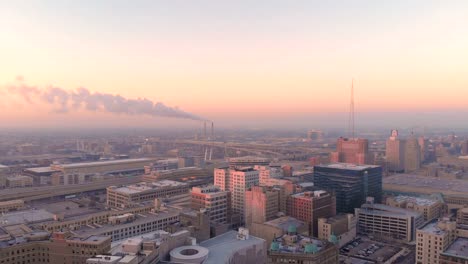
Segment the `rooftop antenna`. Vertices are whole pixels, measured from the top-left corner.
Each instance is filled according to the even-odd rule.
[[[355,137],[355,119],[354,114],[355,116],[354,109],[354,77],[352,80],[351,93],[351,97],[349,114],[348,127],[348,131],[349,135],[353,140]]]

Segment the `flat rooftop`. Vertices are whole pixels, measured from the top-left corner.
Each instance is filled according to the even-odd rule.
[[[208,258],[202,263],[206,264],[210,264],[229,263],[230,257],[238,251],[247,248],[254,246],[263,247],[265,240],[250,235],[248,240],[241,240],[237,239],[238,232],[234,231],[230,231],[223,234],[202,242],[200,246],[207,248],[209,251]]]
[[[268,162],[271,160],[268,158],[263,157],[249,156],[245,156],[243,157],[237,157],[229,158],[229,162]]]
[[[149,162],[154,162],[154,159],[148,158],[139,158],[137,159],[124,159],[110,160],[104,161],[88,162],[80,163],[62,164],[58,164],[55,166],[59,166],[65,169],[76,168],[86,167],[101,166],[109,165],[124,164],[128,163]]]
[[[141,182],[137,184],[128,185],[126,186],[115,188],[114,191],[123,193],[128,194],[134,194],[152,190],[156,190],[161,188],[172,187],[176,187],[189,186],[187,183],[169,180],[162,180],[158,181],[149,183],[145,182]]]
[[[300,227],[305,225],[305,223],[304,222],[292,217],[288,216],[283,216],[285,217],[280,217],[266,222],[263,224],[273,226],[279,228],[280,228],[284,231],[287,231],[290,225],[291,226],[295,226],[297,230]]]
[[[468,260],[468,238],[465,238],[459,237],[441,254],[444,255],[451,256],[461,258]]]
[[[38,167],[34,168],[29,168],[24,170],[27,172],[31,172],[35,174],[39,174],[50,173],[59,172],[59,170],[52,169],[51,167]]]
[[[373,214],[378,215],[382,215],[395,217],[402,216],[408,216],[417,217],[421,216],[421,214],[417,212],[410,210],[402,208],[395,207],[389,206],[382,204],[364,204],[360,207],[365,211],[363,212],[370,212]]]
[[[29,223],[33,223],[53,220],[54,218],[54,214],[42,209],[38,210],[27,210],[8,213],[4,214],[0,216],[0,223],[6,223],[1,225],[9,225]]]
[[[8,169],[9,167],[5,165],[0,164],[0,170]]]
[[[383,185],[394,185],[403,187],[420,188],[427,192],[427,190],[436,190],[440,192],[449,192],[468,193],[468,181],[464,180],[450,179],[446,179],[415,175],[409,174],[396,174],[391,176],[383,178]]]
[[[359,165],[347,163],[330,163],[332,164],[320,165],[315,166],[313,167],[330,168],[348,170],[354,170],[359,171],[363,170],[377,168],[381,166],[373,165]]]
[[[446,233],[446,231],[438,227],[438,221],[433,221],[420,228],[419,231],[422,231],[426,233],[430,233],[436,235],[441,235]]]
[[[135,220],[131,222],[114,225],[110,224],[100,225],[99,226],[95,225],[91,225],[83,226],[76,230],[73,230],[72,233],[80,237],[87,237],[95,235],[99,235],[115,230],[119,230],[127,228],[130,228],[135,225],[143,223],[147,223],[157,221],[158,219],[162,219],[172,217],[177,217],[178,220],[172,221],[174,223],[178,221],[179,211],[177,210],[173,210],[169,209],[168,211],[164,211],[156,213],[137,214]]]
[[[399,195],[395,197],[392,198],[397,202],[399,203],[402,202],[413,203],[422,206],[430,206],[436,203],[437,201],[425,198],[415,197],[413,196]]]

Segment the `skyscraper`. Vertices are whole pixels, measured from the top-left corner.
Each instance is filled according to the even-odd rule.
[[[392,130],[391,135],[386,143],[386,159],[389,172],[390,171],[396,172],[400,172],[404,170],[405,152],[405,141],[399,138],[398,131],[396,130]]]
[[[369,162],[368,143],[368,139],[354,138],[349,138],[351,139],[340,137],[337,141],[336,152],[333,152],[331,156],[331,162],[339,162],[357,164],[366,164]]]
[[[336,193],[336,208],[338,213],[353,213],[355,208],[359,208],[365,202],[367,197],[373,197],[377,203],[380,203],[382,199],[382,169],[380,166],[370,165],[358,165],[342,163],[335,163],[333,164],[314,166],[314,184],[316,188]]]
[[[419,169],[421,164],[421,149],[417,139],[414,135],[413,132],[408,138],[406,141],[405,148],[405,172],[411,172],[415,171]]]

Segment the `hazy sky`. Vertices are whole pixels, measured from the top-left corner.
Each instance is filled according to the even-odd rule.
[[[118,125],[120,121],[140,123],[153,121],[147,117],[139,117],[93,113],[82,109],[68,113],[54,113],[40,101],[28,102],[8,91],[7,86],[17,83],[16,76],[24,76],[24,83],[44,89],[51,85],[70,90],[83,86],[93,92],[116,94],[132,99],[145,98],[211,119],[225,125],[240,124],[243,117],[254,125],[259,118],[273,122],[278,118],[308,122],[303,116],[347,112],[351,79],[356,78],[356,110],[364,113],[387,112],[399,112],[405,119],[407,111],[434,112],[459,112],[468,110],[468,1],[395,0],[391,1],[271,1],[181,1],[177,0],[157,1],[120,1],[68,0],[52,1],[16,0],[0,2],[0,106],[0,117],[7,126],[27,122],[39,125],[89,122],[98,124],[104,121]]]

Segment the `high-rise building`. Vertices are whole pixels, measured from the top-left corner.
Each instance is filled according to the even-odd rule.
[[[323,138],[323,132],[319,130],[309,130],[307,133],[307,140],[312,141],[321,141]]]
[[[466,140],[462,142],[461,145],[461,155],[468,155],[468,140]]]
[[[232,214],[237,214],[240,218],[243,223],[245,220],[245,194],[246,190],[255,185],[259,185],[259,171],[255,170],[251,167],[239,167],[230,169],[226,168],[221,168],[215,169],[214,174],[214,185],[219,186],[221,190],[225,191],[229,191],[231,195],[231,208]]]
[[[367,197],[373,197],[376,202],[380,203],[382,199],[382,169],[380,166],[372,165],[359,165],[340,163],[333,163],[333,164],[314,166],[314,184],[316,188],[334,192],[336,196],[336,211],[342,213],[353,213],[355,208],[359,208],[365,202]]]
[[[227,223],[229,218],[228,217],[230,214],[230,195],[228,191],[223,191],[217,186],[210,185],[206,186],[198,187],[193,187],[191,193],[191,208],[197,210],[202,209],[206,209],[208,214],[210,217],[210,221],[218,223]]]
[[[230,176],[229,169],[226,167],[222,167],[224,168],[215,168],[214,171],[214,185],[220,187],[221,190],[224,191],[230,191]]]
[[[397,130],[392,130],[391,135],[386,143],[386,155],[387,167],[389,171],[398,172],[404,171],[405,151],[405,140],[399,138]]]
[[[251,223],[263,223],[270,220],[274,219],[277,215],[280,210],[280,188],[263,186],[253,186],[245,192],[245,222],[246,226],[250,228]]]
[[[406,141],[405,148],[405,172],[412,172],[417,170],[420,169],[421,161],[421,148],[419,144],[418,139],[412,134],[411,134]]]
[[[369,164],[368,139],[352,138],[351,139],[340,137],[337,141],[336,152],[332,153],[331,158],[331,162],[339,162],[357,164]]]
[[[418,143],[420,147],[420,161],[423,162],[425,161],[428,154],[427,155],[428,149],[428,140],[423,137],[425,136],[421,136],[419,137],[418,138]]]
[[[303,221],[308,224],[309,228],[309,235],[317,237],[318,233],[317,229],[318,223],[318,218],[327,218],[336,215],[336,201],[335,197],[331,193],[321,190],[320,191],[306,192],[291,195],[288,200],[287,210],[287,214],[299,220]]]

